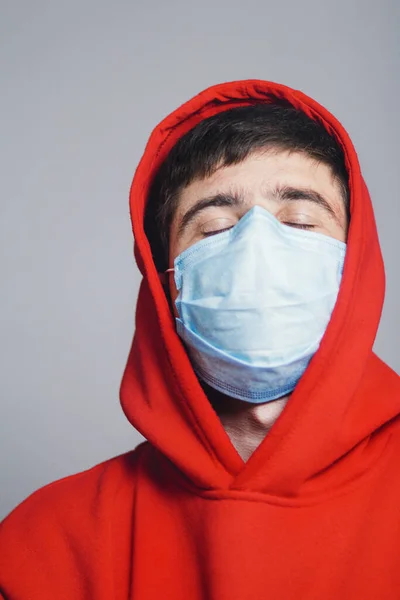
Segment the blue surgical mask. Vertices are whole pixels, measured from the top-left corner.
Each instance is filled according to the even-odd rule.
[[[202,240],[186,250],[174,260],[174,276],[178,294],[176,305],[179,316],[176,320],[177,332],[185,344],[195,371],[199,378],[217,390],[229,396],[252,403],[271,401],[292,392],[318,348],[329,321],[336,301],[341,279],[346,249],[346,244],[325,235],[295,228],[282,224],[265,209],[255,205],[233,228]]]

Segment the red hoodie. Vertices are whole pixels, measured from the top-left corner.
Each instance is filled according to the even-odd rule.
[[[400,419],[400,378],[372,352],[384,296],[384,271],[371,202],[352,143],[343,127],[327,110],[301,92],[275,83],[253,80],[222,84],[209,88],[173,112],[153,131],[132,183],[130,199],[136,258],[143,276],[137,306],[135,335],[121,385],[121,403],[128,420],[149,440],[128,453],[40,489],[18,506],[3,522],[0,534],[0,596],[8,600],[127,600],[253,600],[260,599],[283,600],[389,600],[400,598]],[[240,458],[198,382],[178,335],[142,228],[146,196],[152,176],[178,138],[203,119],[218,112],[256,100],[270,102],[283,97],[313,118],[318,117],[343,146],[350,178],[351,220],[343,278],[334,312],[319,349],[274,426],[246,463]]]

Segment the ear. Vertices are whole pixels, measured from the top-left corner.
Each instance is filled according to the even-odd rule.
[[[171,297],[169,281],[169,272],[166,272],[162,273],[158,273],[159,278],[165,295],[167,299],[172,315],[174,315],[174,309],[173,302]]]
[[[162,272],[164,273],[158,273],[158,274],[161,284],[165,291],[168,286],[169,289],[169,280],[167,272]]]

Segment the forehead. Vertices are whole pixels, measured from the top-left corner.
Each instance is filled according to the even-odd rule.
[[[196,180],[183,189],[180,195],[178,207],[178,212],[186,211],[199,197],[232,189],[245,192],[247,199],[251,201],[252,197],[279,183],[296,186],[313,187],[334,202],[341,198],[341,188],[332,171],[328,165],[317,161],[304,153],[283,151],[263,151],[251,155],[240,163],[219,168],[209,177]]]

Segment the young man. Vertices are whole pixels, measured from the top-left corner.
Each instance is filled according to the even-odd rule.
[[[327,110],[301,92],[274,83],[252,80],[221,84],[205,90],[166,118],[153,132],[135,175],[130,198],[136,257],[143,276],[137,306],[135,335],[121,386],[121,402],[128,419],[149,440],[130,452],[43,488],[28,498],[4,521],[0,534],[0,596],[9,599],[157,599],[190,600],[295,599],[398,599],[400,580],[399,558],[400,484],[398,475],[400,378],[372,352],[384,297],[384,271],[371,204],[352,143],[341,125]]]

